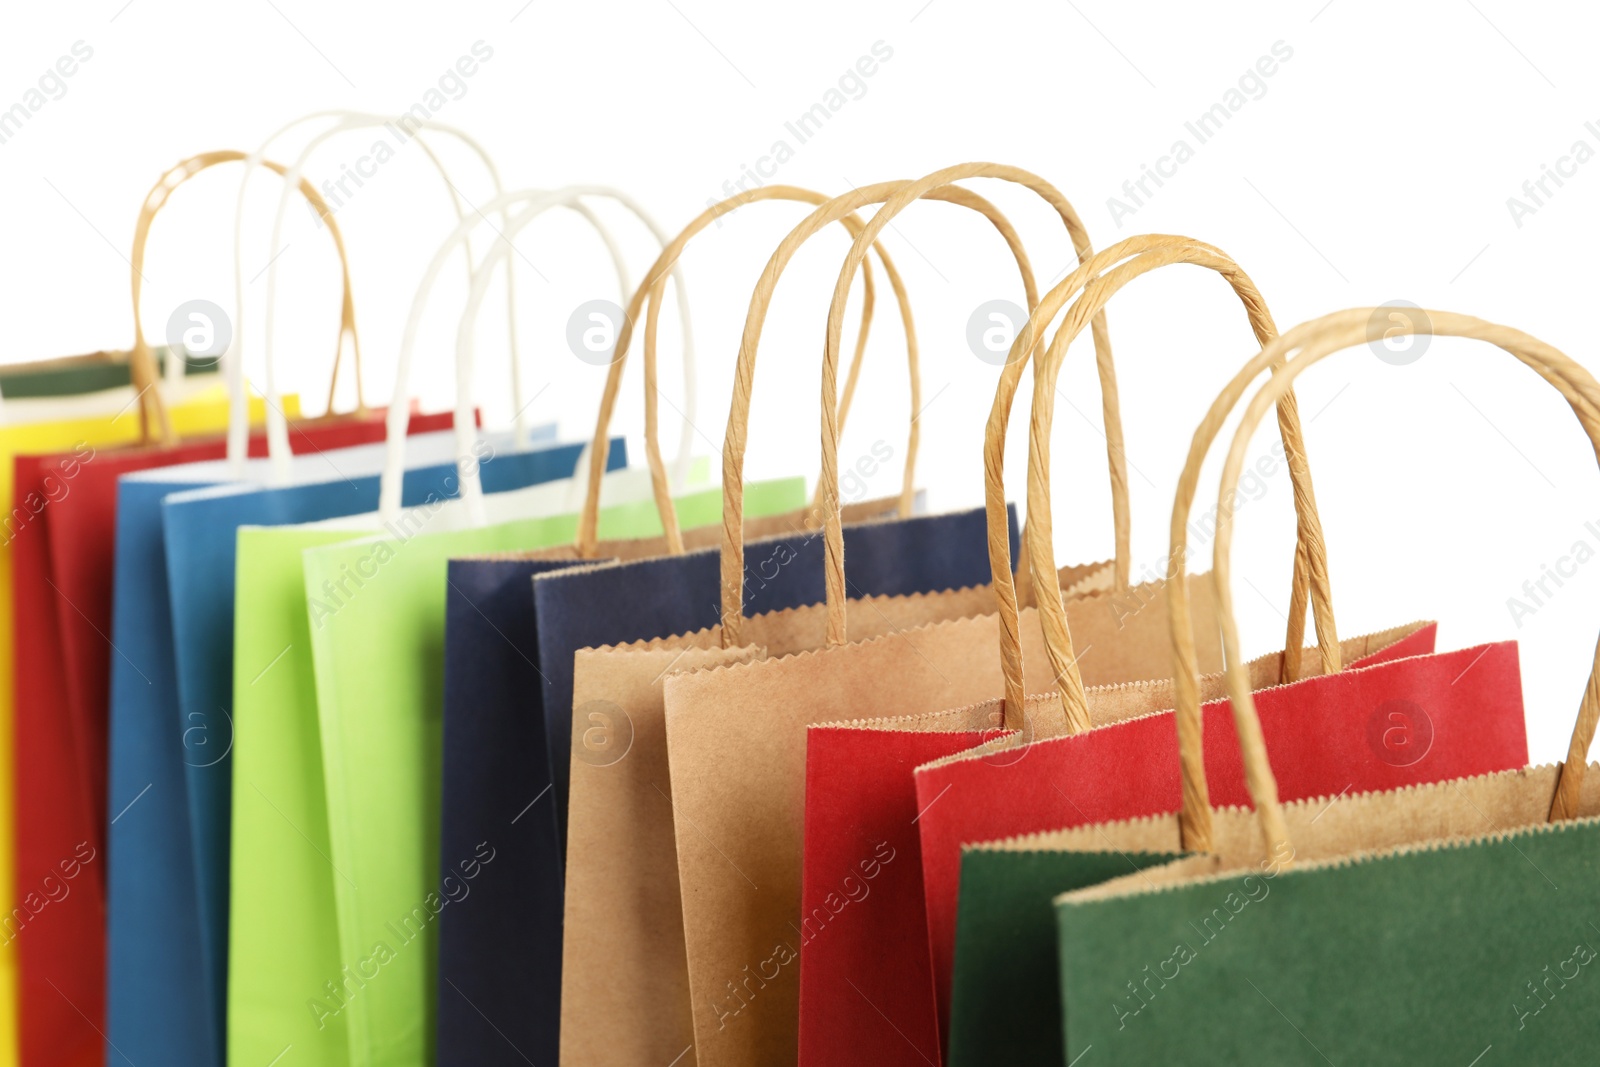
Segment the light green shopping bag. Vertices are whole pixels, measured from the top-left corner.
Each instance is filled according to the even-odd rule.
[[[358,522],[352,527],[298,525],[332,515],[364,513],[379,499],[376,477],[273,487],[222,486],[169,497],[168,508],[199,508],[238,531],[234,681],[234,741],[228,1006],[229,1061],[269,1063],[292,1045],[306,1063],[346,1063],[343,1002],[360,990],[361,974],[345,970],[337,952],[328,839],[301,555],[305,547],[359,537],[378,525]],[[552,492],[562,495],[578,450],[568,445],[495,459],[495,482],[510,485],[499,465],[510,463],[521,481],[548,481]],[[418,469],[405,476],[405,501],[438,500],[458,474],[453,466]],[[495,495],[528,502],[526,490]]]
[[[309,639],[301,569],[301,551],[307,546],[346,539],[348,532],[247,527],[239,531],[234,672],[234,729],[227,1032],[228,1062],[268,1062],[292,1048],[299,1064],[326,1065],[346,1063],[346,1014],[317,1008],[338,989],[344,996],[359,989],[360,977],[342,970],[332,883],[339,875],[331,868]]]
[[[574,540],[577,515],[499,523],[478,529],[432,531],[426,506],[410,509],[390,528],[306,526],[244,529],[240,531],[235,670],[235,731],[229,1011],[229,1061],[268,1063],[292,1044],[298,1064],[417,1064],[431,1062],[437,916],[447,900],[437,883],[438,763],[446,561],[452,556],[546,548]],[[642,499],[601,509],[601,533],[607,538],[649,538],[662,532],[653,501]],[[765,515],[793,511],[805,503],[803,478],[749,486],[746,498]],[[721,490],[709,489],[674,498],[686,528],[720,520]]]
[[[664,533],[651,493],[667,485],[655,439],[652,328],[645,326],[647,448],[656,469],[608,472],[599,513],[587,511],[582,551],[577,551],[579,494],[565,496],[562,507],[507,507],[510,493],[482,499],[470,470],[470,330],[458,335],[458,434],[462,442],[461,505],[444,505],[451,514],[388,511],[392,482],[382,496],[389,521],[241,532],[237,610],[235,792],[230,941],[229,1062],[271,1062],[292,1048],[298,1064],[414,1066],[433,1062],[438,914],[453,902],[438,881],[442,659],[447,563],[453,557],[512,551],[571,558],[667,554],[678,549]],[[795,478],[744,486],[745,514],[791,529],[806,520],[804,480]],[[691,544],[714,542],[723,504],[722,490],[671,495],[673,516]],[[620,328],[595,439],[601,458],[634,314]],[[866,340],[870,295],[838,418],[844,421]],[[494,863],[492,841],[462,860],[480,875]],[[489,523],[456,529],[475,505],[490,508]],[[261,670],[280,678],[256,695],[245,688]],[[264,826],[294,820],[296,840],[286,842]],[[656,308],[670,258],[649,275]],[[483,272],[475,276],[466,323],[481,296]],[[498,502],[501,511],[553,517],[510,520],[492,514]],[[284,806],[268,786],[297,793],[296,803]],[[908,328],[912,332],[898,278],[891,277]],[[276,613],[273,619],[249,618],[257,610]]]

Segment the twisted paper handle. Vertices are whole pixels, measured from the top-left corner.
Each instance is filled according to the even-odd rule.
[[[854,191],[822,205],[788,235],[773,254],[756,285],[742,338],[730,416],[724,443],[722,579],[722,639],[725,648],[738,644],[742,627],[744,563],[742,477],[755,358],[766,313],[780,275],[801,244],[816,232],[860,207],[885,201],[912,182],[887,182]],[[859,257],[845,266],[830,315],[831,358],[824,356],[823,468],[819,486],[831,526],[838,527],[837,420],[835,413],[838,329],[842,322],[842,304]],[[928,191],[927,198],[942,200],[979,212],[994,225],[1014,254],[1031,303],[1035,291],[1030,264],[1009,220],[985,199],[956,185]],[[845,588],[841,550],[832,553],[825,569],[828,644],[835,645],[845,640]],[[900,513],[908,515],[913,491],[913,465],[918,441],[916,417],[921,408],[919,379],[912,375],[911,419]],[[858,244],[863,249],[877,234],[870,222]]]
[[[1060,288],[1072,289],[1090,279],[1095,266],[1107,272],[1085,285],[1083,294],[1068,312],[1045,357],[1036,368],[1029,476],[1030,547],[1035,580],[1040,589],[1039,609],[1067,729],[1077,732],[1090,727],[1087,702],[1063,607],[1053,553],[1049,448],[1057,381],[1065,351],[1088,319],[1134,278],[1165,265],[1192,264],[1215,270],[1229,283],[1244,306],[1259,343],[1275,337],[1276,328],[1257,287],[1233,260],[1214,247],[1184,237],[1152,236],[1131,239],[1106,252],[1104,261],[1081,269],[1083,280],[1067,279]],[[1301,647],[1308,585],[1312,599],[1324,672],[1333,673],[1342,668],[1327,571],[1325,546],[1305,455],[1297,404],[1291,395],[1279,406],[1279,424],[1291,477],[1298,522],[1296,562],[1285,648]],[[1191,671],[1178,677],[1178,691],[1197,686],[1197,675]],[[1014,684],[1020,686],[1020,659]],[[1129,260],[1111,268],[1119,258]]]
[[[130,259],[135,341],[130,356],[130,376],[140,401],[143,439],[172,445],[177,440],[158,385],[159,375],[152,350],[144,334],[141,309],[142,271],[150,228],[154,219],[174,191],[197,174],[219,164],[248,159],[247,152],[222,150],[190,156],[167,171],[146,194],[138,219]],[[340,260],[343,293],[340,322],[329,389],[329,410],[332,405],[343,354],[343,339],[349,336],[358,379],[360,372],[360,352],[346,246],[331,210],[309,180],[302,178],[297,186],[327,226]],[[283,177],[288,169],[281,163],[264,159],[262,164]],[[182,353],[169,353],[169,358],[182,358]]]
[[[1302,324],[1263,348],[1220,396],[1195,436],[1174,508],[1173,570],[1180,581],[1169,582],[1169,595],[1181,583],[1183,553],[1179,551],[1179,532],[1186,524],[1201,465],[1223,419],[1251,380],[1263,370],[1280,363],[1288,352],[1297,352],[1253,397],[1236,431],[1222,471],[1213,565],[1227,666],[1227,684],[1243,758],[1246,780],[1270,855],[1293,855],[1240,647],[1231,594],[1232,501],[1251,435],[1268,407],[1287,394],[1298,374],[1337,352],[1367,342],[1370,321],[1382,309],[1366,308],[1339,312]],[[1600,460],[1600,384],[1580,365],[1556,349],[1520,331],[1455,313],[1424,311],[1409,317],[1401,333],[1473,338],[1494,344],[1533,369],[1567,399]],[[1575,816],[1588,752],[1600,715],[1600,652],[1599,645],[1550,811],[1550,820]],[[1198,732],[1180,735],[1180,753],[1189,795],[1188,778],[1197,777],[1203,794],[1204,768]],[[1173,626],[1188,622],[1186,606],[1173,599]],[[1210,839],[1192,842],[1186,834],[1185,848],[1209,847]],[[1175,647],[1175,655],[1181,662],[1185,649]]]
[[[647,305],[644,348],[645,384],[646,452],[652,475],[652,487],[669,554],[682,554],[684,547],[664,463],[660,454],[655,340],[665,285],[689,241],[722,216],[746,204],[768,200],[784,200],[815,204],[827,203],[827,195],[794,186],[771,185],[743,192],[712,206],[691,221],[678,236],[664,248],[631,299],[619,329],[590,452],[587,491],[575,548],[580,558],[591,558],[597,553],[600,486],[609,449],[609,429],[639,311]],[[870,268],[864,272],[864,297],[857,344],[850,374],[851,383],[839,408],[847,413],[868,338],[875,301],[875,285]],[[887,254],[880,246],[875,249],[895,293],[908,338],[908,359],[914,384],[917,376],[915,343],[910,310],[902,280]],[[853,216],[840,220],[852,235],[862,229],[861,219]]]

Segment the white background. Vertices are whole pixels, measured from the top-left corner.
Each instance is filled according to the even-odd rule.
[[[1192,235],[1224,248],[1254,276],[1282,328],[1328,311],[1400,299],[1516,325],[1588,363],[1600,336],[1593,310],[1600,160],[1584,165],[1518,226],[1506,201],[1581,140],[1600,151],[1594,14],[1583,6],[1478,1],[1393,4],[1345,0],[1240,4],[1011,4],[818,2],[785,8],[708,0],[646,0],[620,5],[499,2],[465,5],[245,0],[232,4],[102,1],[13,7],[0,40],[0,110],[17,102],[79,40],[94,54],[1,150],[0,359],[33,359],[130,344],[127,252],[140,199],[161,172],[187,154],[251,147],[298,114],[335,106],[397,113],[419,102],[478,40],[494,54],[434,116],[469,131],[495,154],[508,188],[600,181],[630,190],[674,232],[783,138],[796,150],[774,179],[831,193],[975,159],[1018,164],[1048,178],[1072,199],[1099,247],[1141,231]],[[1593,652],[1600,560],[1585,565],[1533,613],[1514,620],[1506,601],[1581,541],[1600,550],[1600,505],[1591,451],[1556,394],[1498,351],[1439,339],[1417,363],[1396,368],[1357,348],[1311,371],[1300,390],[1345,635],[1421,617],[1441,619],[1445,647],[1519,638],[1535,759],[1559,758]],[[1136,568],[1163,560],[1172,491],[1194,424],[1226,378],[1255,350],[1238,302],[1214,275],[1176,267],[1138,280],[1110,306],[1131,462]],[[921,481],[939,509],[981,500],[981,433],[997,374],[967,347],[966,319],[986,299],[1022,300],[1014,266],[986,223],[945,205],[915,206],[885,235],[912,292],[924,357]],[[409,146],[338,211],[350,245],[372,402],[387,397],[399,332],[423,266],[454,221],[444,187]],[[568,313],[587,298],[621,299],[592,235],[554,215],[518,239],[526,374],[542,392],[531,411],[574,436],[590,432],[602,372],[573,358],[564,339]],[[811,242],[780,289],[758,372],[749,469],[758,477],[816,469],[819,358],[826,302],[845,242],[831,233]],[[703,367],[696,423],[703,452],[720,443],[734,357],[752,284],[767,254],[803,213],[796,205],[757,205],[707,232],[686,255]],[[202,296],[232,309],[232,211],[239,169],[219,168],[180,192],[154,230],[144,305],[155,338],[175,305]],[[1061,560],[1105,557],[1112,547],[1100,412],[1085,341],[1064,373],[1054,442]],[[297,208],[280,253],[282,365],[290,382],[318,407],[338,305],[328,238]],[[1237,596],[1252,653],[1279,646],[1292,529],[1287,478],[1280,473],[1241,514]],[[908,399],[899,326],[882,316],[842,456],[847,463],[883,439],[902,461]],[[1174,143],[1279,41],[1293,54],[1152,199],[1117,224],[1106,203]],[[1071,250],[1050,211],[1024,191],[980,181],[1022,230],[1042,285],[1071,265]],[[273,181],[257,177],[244,249],[246,361],[257,375]],[[453,269],[429,313],[420,392],[430,409],[451,403],[449,351],[465,282]],[[819,102],[877,41],[893,54],[805,145],[783,126]],[[493,421],[509,417],[504,331],[491,306],[481,328],[481,399]],[[365,132],[329,144],[313,160],[319,182],[371,149]],[[491,185],[465,155],[442,144],[463,194],[482,204]],[[636,368],[617,419],[637,447],[641,408]],[[637,277],[654,254],[643,231],[622,221]],[[1008,451],[1008,485],[1020,500],[1024,454],[1020,433]],[[891,492],[899,473],[884,468],[871,486]],[[666,371],[664,391],[681,408],[681,386]]]

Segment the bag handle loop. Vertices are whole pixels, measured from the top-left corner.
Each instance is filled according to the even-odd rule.
[[[487,253],[476,272],[457,331],[457,366],[455,429],[457,438],[458,470],[462,498],[480,522],[484,521],[481,480],[476,462],[468,462],[475,439],[472,398],[474,385],[475,326],[496,268],[512,254],[514,237],[550,207],[568,207],[590,222],[607,247],[616,271],[619,291],[626,294],[631,288],[625,259],[621,249],[584,200],[586,196],[612,199],[626,208],[644,222],[658,240],[665,241],[665,233],[632,198],[608,186],[574,186],[530,198],[527,208],[513,219],[493,248]],[[694,389],[693,335],[689,318],[687,290],[680,273],[675,271],[685,345],[685,387]],[[679,485],[686,477],[690,454],[686,446],[677,459]],[[395,503],[398,508],[398,490],[402,469],[397,461],[391,468],[395,477]],[[580,469],[589,450],[588,446],[580,456]],[[579,476],[575,473],[572,481],[575,489]],[[391,448],[391,459],[398,451]]]
[[[249,178],[269,146],[289,130],[310,121],[332,117],[339,121],[315,135],[302,149],[286,176],[290,185],[299,181],[306,162],[320,144],[341,132],[383,126],[399,134],[406,129],[448,186],[458,219],[466,216],[461,195],[449,172],[427,140],[419,136],[423,130],[442,132],[460,141],[482,161],[498,196],[503,190],[500,175],[491,157],[471,136],[453,126],[408,115],[387,116],[337,109],[317,112],[295,119],[270,135],[250,157],[240,185],[235,221],[235,249],[242,248],[243,215]],[[290,450],[284,413],[277,385],[273,355],[278,262],[275,256],[266,267],[266,308],[264,328],[268,450],[275,482],[288,480]],[[229,378],[234,387],[234,415],[229,428],[228,457],[237,475],[241,471],[248,448],[240,413],[246,402],[243,367],[242,328],[236,321],[233,341],[227,356]],[[519,398],[521,390],[513,279],[508,271],[507,290],[513,393]],[[281,195],[269,246],[278,249],[289,198]],[[242,319],[244,299],[241,255],[236,253],[236,315]],[[358,369],[356,384],[358,407],[363,403],[364,389]],[[518,440],[525,440],[524,428],[519,425]],[[470,276],[472,261],[469,251],[467,266]]]
[[[729,648],[739,643],[743,617],[744,548],[742,475],[757,346],[772,294],[784,268],[803,242],[827,224],[863,206],[886,201],[902,190],[919,182],[892,181],[854,190],[818,208],[786,237],[770,258],[753,295],[742,339],[724,448],[722,578],[722,643]],[[848,260],[835,291],[823,369],[822,472],[818,487],[823,493],[825,538],[830,523],[837,529],[837,545],[829,548],[825,569],[828,646],[846,641],[846,592],[842,561],[842,520],[838,505],[837,448],[838,423],[833,411],[837,388],[838,329],[842,321],[842,305],[851,275],[863,259]],[[995,226],[1015,258],[1030,307],[1038,297],[1027,253],[1009,220],[989,201],[961,186],[922,179],[930,185],[922,194],[923,198],[944,201],[979,212]],[[902,483],[901,514],[907,514],[913,494],[913,463],[918,442],[917,418],[921,410],[920,381],[913,379],[906,477]],[[879,211],[852,249],[862,251],[888,221]]]
[[[481,515],[481,483],[476,464],[467,464],[476,435],[473,407],[475,346],[472,337],[481,304],[498,265],[513,253],[512,237],[550,207],[568,207],[591,225],[609,251],[621,291],[629,290],[627,261],[612,235],[583,199],[590,196],[613,199],[637,216],[658,239],[663,235],[658,225],[635,201],[614,189],[598,186],[573,186],[558,191],[524,190],[498,196],[472,217],[463,218],[435,252],[413,298],[401,340],[393,401],[387,413],[387,447],[380,485],[379,513],[390,518],[399,514],[405,466],[404,461],[415,344],[426,305],[445,264],[457,248],[466,245],[472,232],[490,212],[506,215],[521,205],[528,209],[512,219],[472,273],[467,307],[458,323],[456,412],[454,423],[458,444],[458,478],[464,500]],[[693,336],[688,317],[684,313],[685,375],[686,389],[694,386]],[[680,286],[680,304],[687,309],[686,288]],[[686,455],[679,455],[679,478],[683,477]],[[464,326],[466,333],[465,349],[459,337]]]
[[[1187,604],[1179,594],[1183,573],[1182,536],[1204,459],[1225,418],[1252,379],[1264,369],[1277,368],[1251,400],[1240,421],[1225,460],[1221,479],[1213,565],[1227,666],[1227,686],[1244,763],[1245,776],[1269,854],[1288,857],[1293,855],[1246,669],[1239,655],[1240,644],[1231,597],[1232,493],[1239,480],[1250,438],[1266,409],[1286,394],[1300,373],[1333,354],[1368,341],[1370,324],[1384,309],[1360,308],[1337,312],[1298,326],[1261,349],[1217,399],[1197,432],[1180,483],[1173,515],[1174,547],[1168,593],[1173,607],[1174,651],[1179,664],[1193,653],[1178,638],[1178,626],[1188,624]],[[1472,338],[1492,343],[1530,367],[1566,398],[1600,460],[1600,385],[1586,369],[1556,349],[1519,330],[1454,313],[1419,310],[1397,328],[1401,334]],[[1550,821],[1575,816],[1588,751],[1600,716],[1600,649],[1599,645],[1549,814]],[[1188,729],[1179,717],[1186,816],[1190,795],[1205,796],[1204,766],[1197,705]],[[1183,847],[1210,850],[1211,836],[1186,833]]]
[[[167,445],[175,444],[177,438],[159,386],[159,371],[143,327],[141,307],[144,262],[149,234],[154,219],[176,190],[194,176],[216,165],[248,159],[246,152],[221,150],[192,155],[167,170],[150,189],[140,206],[130,258],[135,341],[129,357],[131,381],[139,398],[143,438]],[[359,376],[360,354],[347,252],[342,233],[322,196],[308,180],[300,179],[298,189],[327,225],[340,261],[343,295],[329,391],[330,408],[342,360],[344,338],[350,339],[353,360]],[[180,377],[185,354],[169,352],[169,378]],[[261,160],[262,165],[283,177],[286,173],[285,165],[271,160]]]
[[[652,487],[669,554],[682,554],[685,550],[659,450],[655,336],[667,278],[677,270],[677,262],[690,240],[723,216],[744,205],[760,201],[783,200],[822,205],[830,199],[824,194],[789,185],[770,185],[744,191],[707,208],[666,245],[631,298],[618,332],[593,439],[588,449],[587,490],[574,549],[580,558],[594,558],[598,553],[598,522],[601,482],[609,451],[609,430],[626,361],[641,310],[645,311],[644,345],[646,449],[652,475]],[[875,300],[875,284],[869,267],[864,273],[862,316],[849,385],[839,407],[846,413],[866,346]],[[880,246],[876,248],[900,307],[908,339],[908,358],[915,369],[915,337],[903,284],[892,261]],[[864,225],[858,217],[852,216],[840,220],[853,236]]]
[[[1090,727],[1087,700],[1069,632],[1053,553],[1049,448],[1057,381],[1067,348],[1091,315],[1098,314],[1107,302],[1134,278],[1164,266],[1190,263],[1219,273],[1243,304],[1258,342],[1265,344],[1278,334],[1258,288],[1245,272],[1221,250],[1189,238],[1159,235],[1128,240],[1109,251],[1101,276],[1094,278],[1084,268],[1083,293],[1066,315],[1045,357],[1035,368],[1028,498],[1029,543],[1042,625],[1067,729],[1078,733]],[[1332,606],[1324,540],[1309,470],[1297,403],[1291,393],[1279,405],[1278,418],[1297,511],[1297,546],[1284,663],[1298,671],[1298,651],[1303,642],[1308,590],[1312,601],[1323,671],[1335,674],[1343,665]],[[1020,663],[1007,666],[1007,684],[1020,686]],[[1179,674],[1178,689],[1197,686],[1196,674]],[[1061,287],[1075,285],[1071,277]]]

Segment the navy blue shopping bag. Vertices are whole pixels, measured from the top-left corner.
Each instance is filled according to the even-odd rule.
[[[473,906],[441,914],[438,1050],[440,1067],[555,1061],[559,1045],[565,808],[570,756],[574,653],[581,648],[678,635],[720,622],[720,548],[608,566],[609,560],[458,560],[450,562],[445,674],[442,856],[472,855],[481,841],[496,841],[496,858],[474,887]],[[990,579],[985,512],[976,511],[865,522],[844,528],[851,596],[901,595],[986,584]],[[746,554],[745,612],[749,616],[823,601],[823,541],[816,531],[800,530],[751,542]],[[1015,511],[1009,514],[1013,554],[1018,549]]]
[[[348,475],[279,487],[225,484],[226,466],[206,463],[121,480],[113,642],[130,655],[113,666],[109,803],[113,814],[136,795],[141,818],[119,818],[111,826],[108,864],[109,1038],[136,1062],[223,1064],[226,975],[235,535],[239,526],[306,522],[373,511],[377,505],[382,446],[366,446],[325,456]],[[499,493],[571,475],[582,445],[545,445],[526,452],[497,451],[480,462],[485,490]],[[408,505],[454,493],[454,463],[441,463],[406,471],[403,496]],[[439,434],[439,456],[453,455],[453,435]]]
[[[442,856],[475,855],[479,842],[492,841],[496,857],[473,884],[471,907],[449,908],[440,914],[438,1047],[440,1065],[522,1062],[508,1042],[536,1063],[556,1063],[561,948],[559,920],[563,905],[560,850],[540,706],[540,674],[531,582],[535,574],[571,567],[570,560],[452,560],[448,569],[441,832]],[[472,842],[467,853],[455,851],[460,842]],[[484,1017],[498,1019],[502,1035]]]
[[[558,821],[564,837],[569,788],[574,654],[579,649],[684,634],[718,624],[721,610],[721,548],[707,548],[681,555],[630,562],[626,568],[575,569],[542,576],[534,582],[544,709]],[[977,510],[861,523],[844,529],[850,596],[897,596],[987,584],[993,578],[987,552],[985,511]],[[750,616],[823,602],[824,546],[820,532],[798,531],[790,535],[751,542],[746,553],[743,614]],[[1016,549],[1018,534],[1014,510],[1008,510],[1012,548]]]

